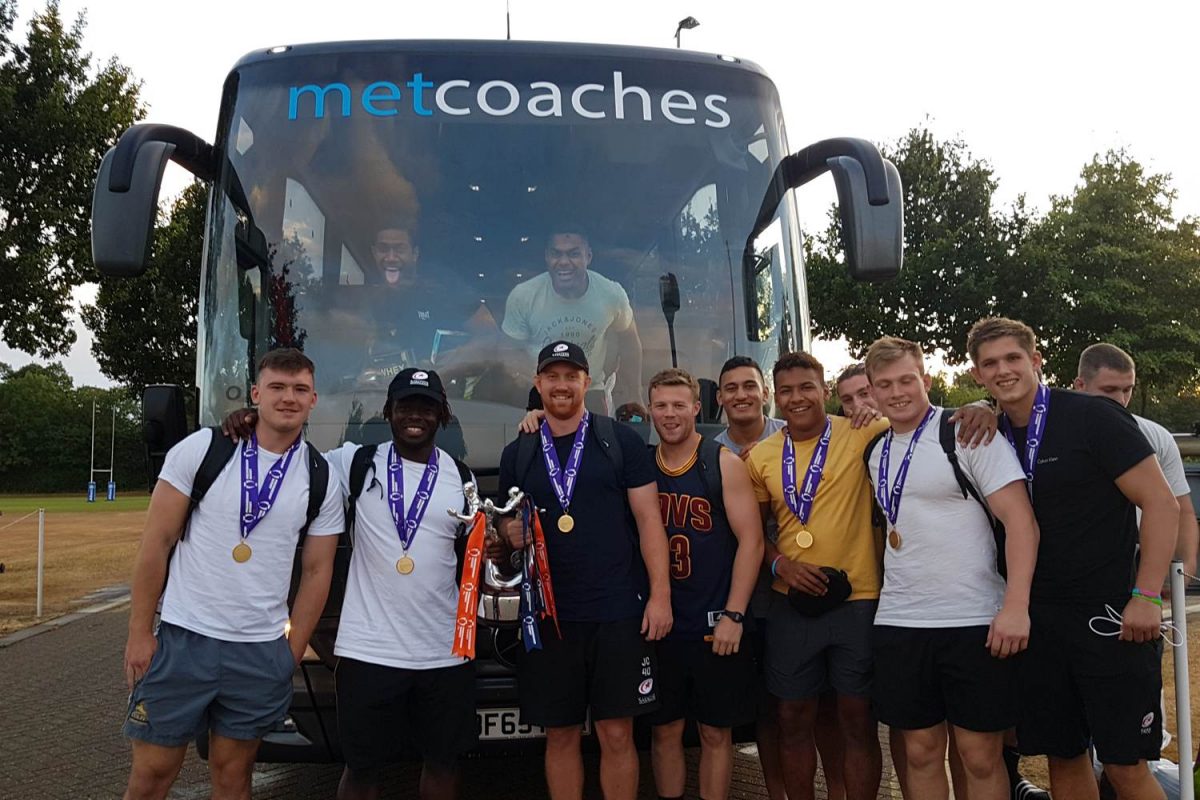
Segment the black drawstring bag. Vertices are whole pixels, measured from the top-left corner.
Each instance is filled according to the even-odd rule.
[[[824,566],[819,569],[828,577],[827,592],[820,596],[814,595],[791,588],[788,593],[788,600],[791,607],[801,614],[808,617],[820,617],[845,602],[852,592],[852,587],[846,572],[832,567]]]

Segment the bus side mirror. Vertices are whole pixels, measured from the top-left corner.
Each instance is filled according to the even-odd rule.
[[[158,207],[158,198],[162,177],[167,161],[173,160],[202,180],[213,181],[216,172],[212,146],[185,129],[159,124],[137,124],[126,130],[103,158],[94,190],[92,212],[92,259],[102,276],[135,277],[142,274],[148,265]]]
[[[888,203],[875,206],[869,201],[865,174],[862,164],[853,158],[838,156],[828,161],[837,189],[847,268],[853,280],[882,281],[896,277],[902,268],[904,231],[902,186],[898,171],[892,162],[882,159],[887,182]]]
[[[144,272],[149,262],[154,227],[158,211],[158,198],[162,174],[176,146],[165,142],[146,142],[138,151],[132,166],[128,188],[124,191],[115,191],[109,186],[117,149],[109,149],[102,161],[93,195],[91,240],[93,262],[102,275],[118,277],[136,277]]]
[[[189,434],[183,389],[173,384],[148,385],[143,392],[143,404],[144,440],[146,445],[149,470],[149,484],[152,491],[162,466],[166,452]]]

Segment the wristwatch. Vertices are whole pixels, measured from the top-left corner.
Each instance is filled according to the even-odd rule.
[[[722,611],[722,615],[729,618],[732,621],[739,624],[743,623],[745,618],[743,613],[726,609]]]

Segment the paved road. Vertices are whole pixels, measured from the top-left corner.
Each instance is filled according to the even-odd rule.
[[[129,765],[128,746],[119,731],[127,696],[120,669],[127,617],[125,607],[91,616],[0,649],[0,798],[76,800],[121,797]],[[545,796],[540,757],[502,760],[478,759],[464,764],[462,797],[501,800]],[[341,767],[334,765],[261,765],[254,775],[254,796],[260,800],[272,798],[332,799]],[[171,798],[207,798],[206,767],[191,749]],[[737,756],[732,798],[765,798],[755,756]],[[386,798],[416,797],[418,769],[408,764],[391,771]],[[643,757],[642,797],[653,798],[647,758]],[[879,797],[892,797],[894,778],[889,767],[885,767],[885,788]],[[596,764],[594,758],[586,766],[594,781]],[[696,753],[688,753],[694,777]],[[591,786],[588,797],[599,797],[598,787]],[[698,796],[695,784],[689,786],[688,797]]]

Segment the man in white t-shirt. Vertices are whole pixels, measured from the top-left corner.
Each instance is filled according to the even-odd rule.
[[[1180,453],[1172,435],[1160,424],[1137,415],[1133,415],[1140,429],[1154,449],[1158,462],[1179,505],[1179,521],[1175,557],[1183,561],[1185,571],[1195,575],[1198,543],[1200,534]],[[1128,408],[1136,382],[1135,362],[1126,352],[1112,344],[1098,342],[1082,351],[1073,388],[1088,394],[1105,396]]]
[[[1005,440],[995,440],[972,449],[955,442],[955,455],[963,474],[1006,528],[1007,584],[998,572],[996,542],[987,510],[963,491],[940,441],[942,410],[929,402],[930,377],[924,370],[922,349],[916,343],[885,336],[871,345],[865,361],[874,396],[892,427],[867,449],[868,470],[886,532],[883,585],[875,618],[873,703],[878,717],[904,739],[906,796],[935,799],[949,797],[946,773],[947,721],[953,726],[953,740],[964,765],[968,791],[971,800],[1006,800],[1010,783],[1001,756],[1004,732],[1016,722],[1015,674],[1008,658],[1026,648],[1029,631],[1029,594],[1039,535],[1019,461]]]
[[[452,652],[459,593],[456,578],[460,524],[446,512],[463,510],[466,468],[434,443],[438,430],[450,423],[450,410],[440,377],[433,370],[405,369],[392,380],[382,414],[391,427],[392,440],[376,446],[348,443],[326,454],[332,473],[351,502],[353,547],[335,647],[338,736],[346,767],[337,792],[339,800],[377,797],[382,789],[382,770],[413,751],[423,756],[421,798],[453,798],[457,790],[456,759],[476,744],[475,685],[473,664]],[[227,417],[225,428],[233,435],[242,434],[254,419],[252,412],[238,411]]]
[[[582,348],[593,371],[591,376],[593,385],[610,393],[606,413],[622,403],[642,400],[642,347],[628,296],[619,283],[589,270],[593,255],[587,233],[577,225],[564,225],[554,229],[546,240],[545,259],[547,271],[515,286],[507,297],[502,332],[523,346],[531,359],[546,345],[559,339],[571,342]],[[616,346],[617,368],[613,371],[608,352],[610,338]]]
[[[261,409],[251,437],[233,452],[199,503],[192,508],[193,485],[215,434],[206,428],[189,436],[169,451],[153,493],[133,578],[129,633],[123,662],[131,694],[123,732],[132,740],[132,766],[125,798],[165,798],[179,771],[189,742],[199,734],[209,735],[209,764],[214,798],[249,798],[252,767],[261,737],[284,717],[292,697],[291,680],[326,601],[337,542],[344,525],[340,490],[327,474],[319,513],[309,522],[310,468],[321,464],[302,439],[302,429],[316,403],[313,363],[296,349],[278,349],[263,356],[251,396]],[[303,536],[302,576],[289,619],[287,600],[297,545]],[[161,624],[156,635],[152,621],[162,594]]]

